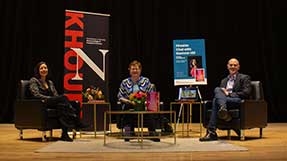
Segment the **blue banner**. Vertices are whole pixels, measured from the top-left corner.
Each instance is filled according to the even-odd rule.
[[[174,78],[174,84],[175,86],[184,85],[206,85],[207,83],[206,57],[205,56],[205,43],[204,39],[185,39],[183,40],[173,40],[173,50]]]

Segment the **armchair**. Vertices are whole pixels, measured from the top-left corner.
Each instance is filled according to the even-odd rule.
[[[239,130],[240,130],[240,140],[245,140],[244,130],[249,129],[255,128],[259,128],[259,136],[261,139],[263,131],[263,130],[267,125],[267,104],[264,98],[262,85],[260,81],[251,81],[252,91],[249,99],[242,100],[240,104],[238,105],[232,105],[231,107],[229,104],[227,108],[229,113],[232,117],[232,120],[228,122],[218,119],[217,122],[217,128],[221,130],[227,130],[227,134],[229,139],[230,139],[230,130],[234,129]],[[210,116],[211,115],[212,101],[208,100],[210,101],[204,101],[203,112],[203,125],[206,129],[208,124]]]
[[[18,89],[18,94],[17,99],[15,105],[15,126],[19,131],[19,135],[20,139],[23,139],[23,130],[26,129],[36,129],[40,131],[42,131],[42,141],[46,141],[47,137],[46,135],[46,131],[50,131],[50,137],[52,137],[52,130],[55,129],[60,129],[61,127],[59,121],[58,123],[57,113],[56,109],[50,109],[46,107],[44,100],[37,99],[33,99],[29,89],[29,80],[21,80]],[[73,107],[75,106],[79,106],[79,102],[72,102]],[[75,137],[75,131],[72,136]]]

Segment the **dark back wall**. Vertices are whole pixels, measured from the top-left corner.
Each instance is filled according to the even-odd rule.
[[[173,63],[172,40],[181,39],[204,38],[206,42],[206,52],[208,76],[208,85],[199,87],[205,100],[212,98],[214,88],[227,73],[226,66],[227,60],[233,57],[239,58],[241,65],[241,72],[251,75],[252,79],[262,81],[265,93],[265,98],[268,102],[268,116],[269,122],[287,122],[287,110],[283,92],[287,90],[286,79],[281,74],[285,68],[285,61],[282,57],[285,52],[286,22],[286,3],[282,1],[267,0],[237,1],[221,0],[217,1],[197,0],[181,0],[177,1],[155,0],[129,0],[63,1],[43,1],[33,0],[29,1],[17,0],[5,0],[0,2],[0,15],[2,22],[0,26],[1,39],[0,50],[1,61],[0,65],[1,81],[0,122],[13,122],[14,107],[17,91],[17,84],[20,79],[29,79],[33,74],[33,68],[38,61],[43,60],[50,65],[50,74],[59,92],[63,93],[63,75],[64,29],[65,9],[102,13],[110,14],[110,50],[109,77],[110,99],[114,107],[116,100],[116,96],[121,80],[128,76],[128,65],[131,60],[137,59],[143,63],[143,75],[148,77],[157,85],[157,89],[161,92],[161,99],[167,104],[175,99],[177,94],[177,88],[173,86]]]

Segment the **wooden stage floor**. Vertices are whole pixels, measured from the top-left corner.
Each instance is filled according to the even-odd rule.
[[[269,123],[267,127],[263,131],[263,138],[259,139],[259,129],[245,130],[246,137],[246,141],[241,141],[236,137],[232,137],[232,140],[226,140],[229,142],[246,147],[250,150],[246,151],[234,152],[203,152],[181,153],[107,153],[35,153],[34,151],[49,144],[54,141],[46,142],[41,142],[41,132],[34,130],[28,130],[24,131],[24,140],[18,140],[18,132],[14,125],[15,124],[0,124],[0,161],[12,161],[16,160],[21,161],[35,161],[39,160],[50,161],[97,161],[95,160],[104,161],[162,161],[160,160],[169,161],[188,161],[192,160],[197,161],[201,161],[205,160],[210,161],[220,161],[224,160],[233,161],[253,161],[257,159],[261,161],[287,161],[287,123]],[[53,139],[55,142],[60,135],[61,130],[55,130]],[[226,131],[218,131],[219,136],[226,136]],[[224,137],[220,137],[220,139],[227,139]],[[102,139],[100,135],[97,139]],[[235,136],[233,132],[230,135]],[[198,125],[193,126],[197,127]]]

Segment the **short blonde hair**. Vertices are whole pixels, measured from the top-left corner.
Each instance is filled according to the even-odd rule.
[[[130,70],[131,66],[138,66],[140,70],[142,70],[142,66],[140,62],[136,60],[134,60],[129,64],[129,68]]]

